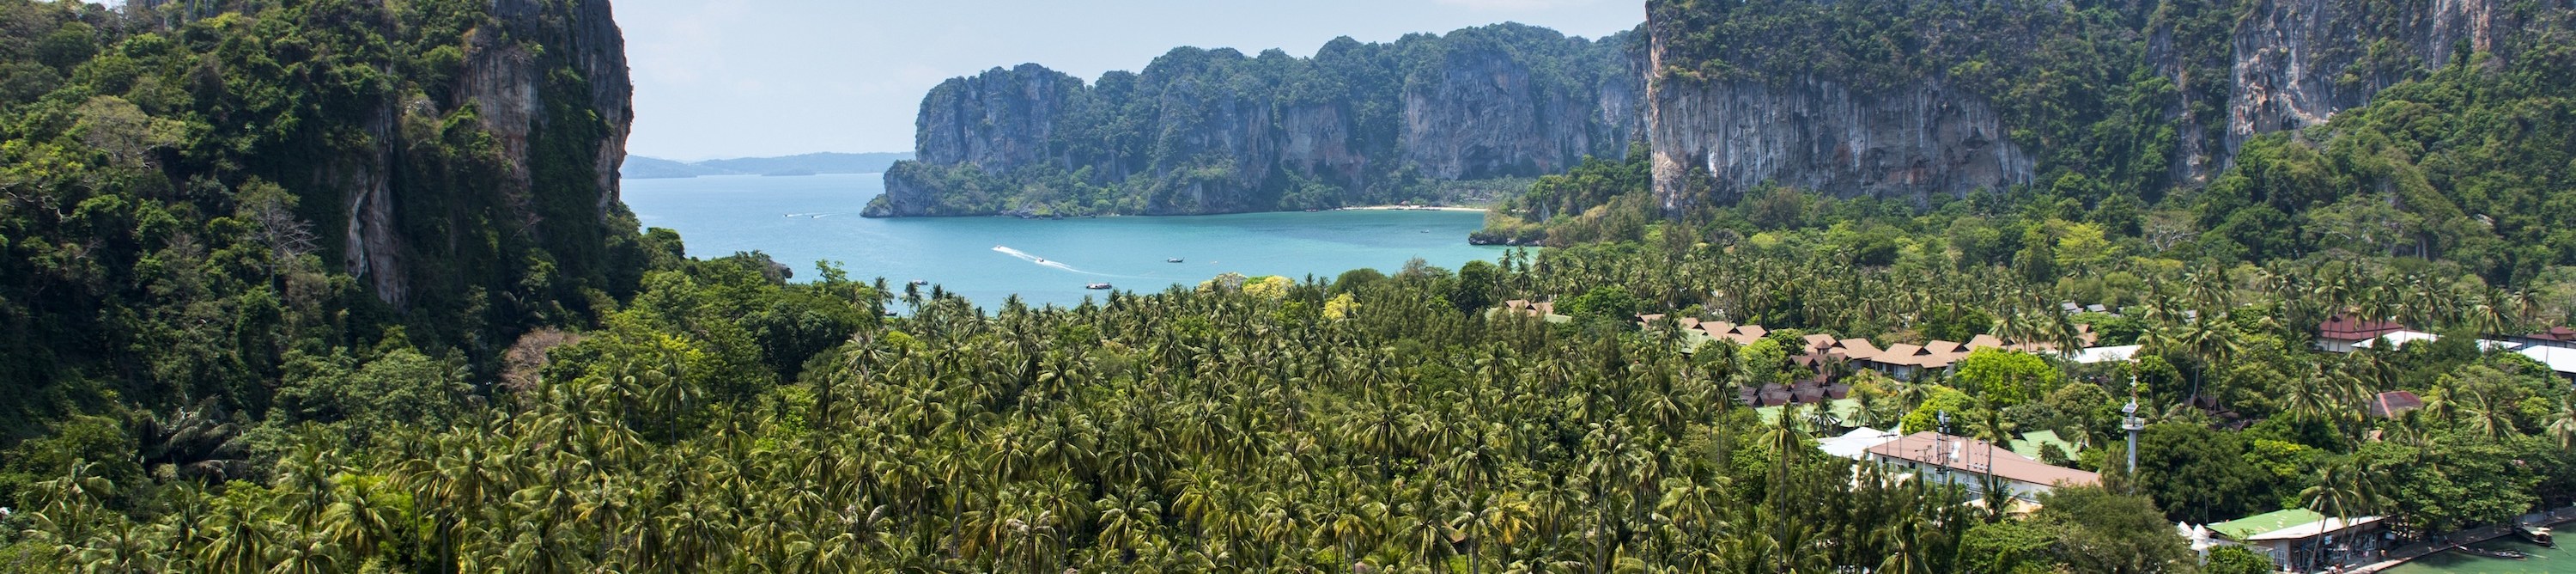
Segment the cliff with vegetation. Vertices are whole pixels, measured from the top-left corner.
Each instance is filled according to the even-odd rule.
[[[1307,59],[1274,50],[1248,57],[1232,49],[1176,48],[1137,73],[1112,72],[1091,83],[1032,64],[946,81],[925,96],[918,122],[916,162],[898,164],[886,174],[887,193],[868,210],[874,216],[979,215],[1190,214],[1316,208],[1438,199],[1440,182],[1532,177],[1559,172],[1590,155],[1617,157],[1642,135],[1643,53],[1634,33],[1593,40],[1566,37],[1547,29],[1505,24],[1373,44],[1338,38]]]
[[[1669,211],[1697,202],[1727,202],[1769,182],[1844,197],[1873,197],[1927,204],[1931,197],[2063,182],[2095,188],[2093,195],[2123,194],[2152,200],[2172,189],[2202,186],[2259,135],[2316,125],[2386,89],[2483,52],[2508,61],[2535,36],[2523,25],[2553,3],[2506,4],[2486,1],[2179,0],[2144,2],[2021,0],[1998,2],[1762,2],[1660,0],[1649,2],[1649,121],[1658,201]]]
[[[1627,161],[1600,160],[1534,182],[1529,193],[1502,204],[1478,242],[1557,244],[1644,239],[1658,221],[1680,220],[1687,231],[1668,240],[1729,242],[1824,221],[1963,210],[1998,229],[1948,233],[2058,239],[2074,224],[2219,261],[2255,261],[2357,252],[2451,262],[2493,284],[2517,284],[2576,261],[2576,236],[2545,222],[2576,220],[2566,172],[2576,133],[2564,110],[2576,97],[2574,7],[2561,3],[2168,0],[2160,2],[1699,2],[1650,2],[1649,155]],[[1855,261],[1883,260],[1884,250],[1863,249]]]
[[[10,439],[40,431],[22,422],[121,402],[143,412],[196,404],[256,411],[268,407],[280,375],[385,343],[487,360],[529,328],[580,322],[635,290],[643,258],[635,223],[619,202],[617,174],[632,113],[623,41],[607,1],[140,2],[118,10],[83,4],[0,0],[0,175],[0,392],[16,398],[0,409]]]

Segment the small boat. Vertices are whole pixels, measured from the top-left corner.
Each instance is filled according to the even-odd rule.
[[[1086,289],[1097,290],[1106,290],[1114,288],[1110,283],[1102,282],[1097,282],[1086,284]]]
[[[920,286],[930,284],[927,280],[914,279],[916,280],[909,281],[911,285]]]
[[[1181,258],[1168,258],[1166,263],[1182,263],[1185,261]]]
[[[2521,536],[2531,543],[2548,548],[2556,548],[2550,528],[2535,526],[2525,526],[2520,529]]]
[[[2508,550],[2478,548],[2466,546],[2456,548],[2461,552],[2477,556],[2500,559],[2513,560],[2523,560],[2528,558],[2527,554],[2518,551]]]

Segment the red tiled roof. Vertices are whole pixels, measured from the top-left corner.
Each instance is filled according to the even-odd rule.
[[[2382,418],[2392,418],[2399,414],[2425,407],[2424,403],[2418,396],[2406,391],[2390,391],[2375,395],[2366,407],[2370,415]]]
[[[2346,341],[2364,341],[2405,329],[2404,325],[2391,321],[2367,321],[2336,315],[2321,323],[2319,327],[2319,337],[2323,339]]]

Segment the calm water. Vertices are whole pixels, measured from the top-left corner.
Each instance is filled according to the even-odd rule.
[[[2576,572],[2576,552],[2570,552],[2564,540],[2567,527],[2561,526],[2559,537],[2562,541],[2559,549],[2550,549],[2527,543],[2515,537],[2509,536],[2474,545],[2483,548],[2514,550],[2532,554],[2530,559],[2519,561],[2503,560],[2473,556],[2454,552],[2442,552],[2414,560],[2385,572],[2389,574],[2527,574]]]
[[[1074,304],[1103,292],[1084,289],[1089,282],[1108,282],[1122,290],[1157,291],[1174,283],[1196,283],[1230,270],[1244,274],[1331,277],[1352,268],[1373,267],[1390,273],[1415,256],[1450,269],[1469,261],[1499,258],[1504,248],[1466,245],[1465,236],[1481,225],[1482,215],[1474,212],[1362,211],[1044,220],[987,217],[870,219],[858,215],[869,199],[883,192],[880,176],[872,174],[795,177],[744,176],[624,180],[622,197],[647,227],[665,227],[681,232],[691,256],[710,257],[757,249],[796,269],[799,278],[812,279],[817,260],[839,261],[853,278],[885,277],[895,286],[914,279],[928,280],[990,309],[1014,292],[1030,303]]]

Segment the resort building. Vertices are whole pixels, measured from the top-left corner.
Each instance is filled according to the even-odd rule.
[[[2217,534],[2221,545],[2238,545],[2271,557],[2274,563],[2287,571],[2308,572],[2375,562],[2383,555],[2382,550],[2391,544],[2379,517],[2355,517],[2348,522],[2305,509],[2289,509],[2208,525],[2208,529]]]
[[[1899,439],[1900,435],[1894,432],[1865,427],[1860,427],[1839,436],[1818,440],[1818,449],[1828,455],[1855,460],[1867,460],[1870,449]]]
[[[2061,486],[2088,486],[2101,484],[2096,473],[2050,465],[1983,441],[1926,431],[1888,441],[1866,448],[1867,459],[1898,471],[1911,473],[1926,480],[1963,485],[1972,493],[1982,495],[1987,484],[1993,483],[2009,489],[2012,498],[2035,503],[2038,496]]]
[[[2336,315],[2321,323],[2318,329],[2317,345],[2321,350],[2338,353],[2350,353],[2360,344],[2389,334],[2407,330],[2404,325],[2391,321],[2372,321]]]

